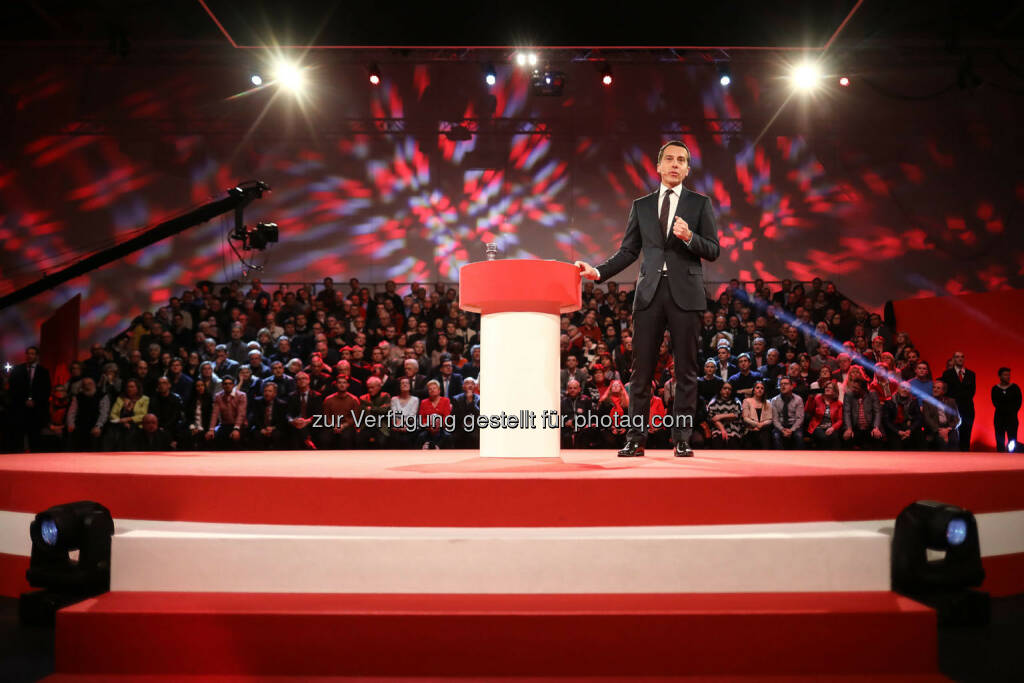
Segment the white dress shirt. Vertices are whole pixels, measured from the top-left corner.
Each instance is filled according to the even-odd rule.
[[[676,212],[683,187],[681,183],[673,188],[669,188],[663,183],[661,183],[659,189],[656,208],[660,222],[661,209],[665,196],[665,192],[671,192],[669,203],[670,208],[669,212],[668,227],[667,231],[665,235],[666,239],[672,232],[672,228]],[[692,240],[692,227],[691,229],[691,239],[683,243],[688,247]],[[662,272],[667,271],[667,262],[662,265]],[[601,274],[598,270],[599,280]]]

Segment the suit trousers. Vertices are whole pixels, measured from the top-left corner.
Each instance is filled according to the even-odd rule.
[[[647,438],[652,385],[652,381],[661,343],[666,329],[671,333],[677,387],[673,405],[667,415],[672,415],[676,423],[671,433],[674,441],[689,441],[692,434],[693,416],[696,408],[699,335],[702,322],[702,311],[683,310],[673,301],[667,275],[662,275],[650,306],[634,312],[633,362],[630,380],[630,402],[629,409],[631,425],[626,437],[632,441],[644,442]],[[642,415],[643,427],[632,424],[636,415]]]

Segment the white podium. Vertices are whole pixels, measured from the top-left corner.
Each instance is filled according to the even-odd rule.
[[[476,262],[460,269],[460,307],[481,314],[481,406],[480,453],[481,457],[560,457],[559,314],[578,310],[581,306],[580,275],[576,267],[566,262],[520,259]]]

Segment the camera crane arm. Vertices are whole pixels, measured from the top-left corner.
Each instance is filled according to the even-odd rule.
[[[231,211],[235,212],[236,222],[241,221],[242,209],[271,189],[263,181],[248,181],[228,190],[227,197],[212,201],[182,215],[159,224],[139,235],[119,244],[86,257],[54,273],[47,275],[0,298],[0,310],[22,302],[34,296],[124,257],[159,241]]]

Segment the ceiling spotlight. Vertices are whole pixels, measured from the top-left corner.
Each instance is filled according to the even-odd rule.
[[[526,66],[527,62],[527,54],[520,52],[515,55],[515,60],[517,65],[521,67]]]
[[[260,86],[264,83],[261,75],[257,73],[253,73],[250,78],[250,80],[253,86]]]
[[[821,68],[817,63],[809,62],[805,62],[794,69],[791,76],[794,87],[800,90],[809,91],[817,87],[821,79]]]
[[[294,62],[283,60],[276,65],[274,80],[283,88],[294,93],[300,92],[303,88],[306,82],[304,69]]]
[[[527,57],[528,64],[531,66],[536,66],[538,62],[538,57],[536,53],[530,52]]]
[[[719,81],[721,86],[725,87],[730,85],[731,81],[731,77],[730,68],[728,64],[720,64],[718,68],[719,76]]]
[[[369,68],[369,83],[375,86],[380,84],[381,80],[381,75],[379,67],[375,64],[371,64]]]
[[[846,76],[842,76],[839,80],[839,85],[843,87],[847,87],[850,83],[850,79]]]
[[[489,63],[485,65],[485,81],[488,86],[492,86],[496,84],[496,73],[493,64]]]
[[[601,81],[603,85],[608,86],[613,83],[613,79],[611,66],[606,63],[602,70],[602,76]]]

